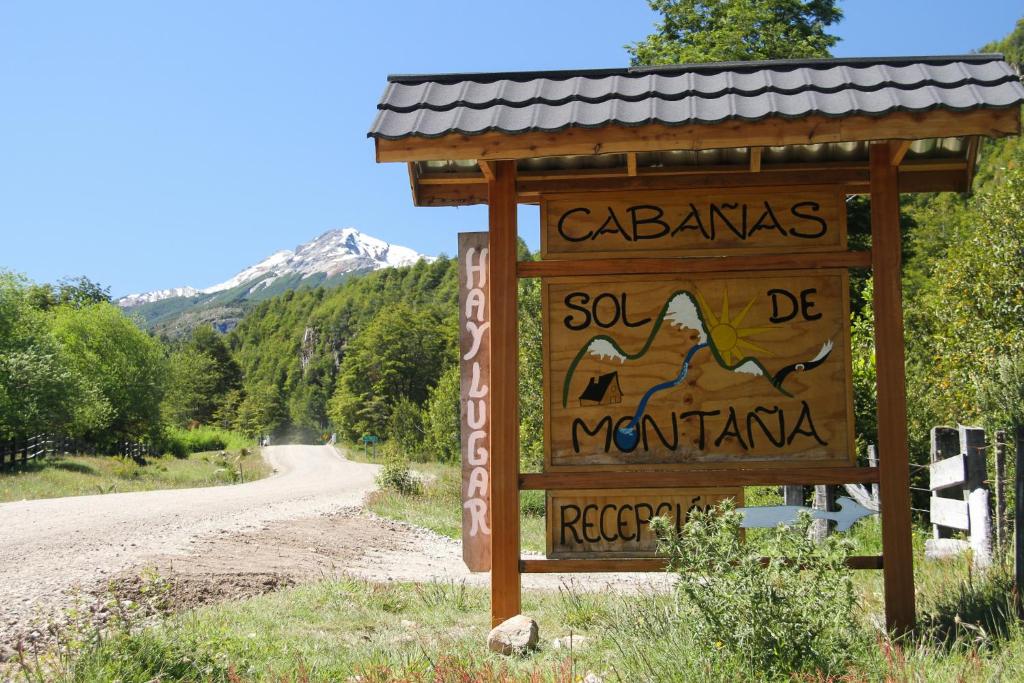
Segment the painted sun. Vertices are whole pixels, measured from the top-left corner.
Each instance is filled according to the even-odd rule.
[[[701,293],[697,292],[701,308],[708,325],[711,344],[727,365],[732,365],[752,353],[764,356],[773,356],[773,353],[750,340],[748,337],[772,330],[766,326],[743,327],[742,324],[757,298],[752,298],[735,316],[731,315],[728,292],[726,288],[723,293],[721,312],[717,316],[708,304]]]

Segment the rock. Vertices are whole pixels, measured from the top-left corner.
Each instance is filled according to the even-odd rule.
[[[503,622],[491,630],[487,639],[488,648],[492,651],[504,655],[523,654],[529,650],[535,649],[539,641],[539,629],[536,621],[524,615],[519,614]]]
[[[603,683],[603,679],[596,674],[592,672],[588,672],[584,678],[582,683]]]
[[[557,638],[552,641],[553,650],[562,650],[579,651],[583,649],[587,646],[589,640],[586,636],[574,634],[573,635]]]

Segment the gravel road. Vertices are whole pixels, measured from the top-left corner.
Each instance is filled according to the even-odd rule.
[[[0,504],[0,636],[13,631],[34,613],[46,614],[66,603],[68,590],[77,586],[88,588],[118,573],[144,565],[151,556],[188,555],[193,545],[213,535],[243,533],[286,520],[325,516],[360,504],[365,494],[372,490],[377,466],[347,461],[329,447],[289,445],[264,448],[264,456],[277,473],[262,480],[239,485],[204,488],[110,494],[26,501]]]
[[[300,583],[344,575],[375,581],[459,581],[486,585],[490,575],[469,573],[462,561],[460,543],[419,527],[378,517],[362,509],[363,498],[373,490],[377,466],[348,461],[330,446],[270,446],[262,451],[276,473],[265,479],[241,485],[61,498],[0,504],[0,661],[18,639],[39,630],[72,602],[75,589],[99,596],[113,580],[120,594],[129,597],[142,569],[151,567],[174,582],[173,602],[178,609],[254,595]],[[524,575],[524,588],[555,589],[568,580],[583,589],[630,591],[667,585],[668,575],[580,574],[570,577],[548,574]]]

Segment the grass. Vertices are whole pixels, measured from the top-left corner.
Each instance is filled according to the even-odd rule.
[[[367,501],[367,508],[380,516],[414,524],[459,541],[462,533],[461,472],[458,466],[439,463],[411,463],[411,469],[424,481],[421,495],[409,496],[388,490],[381,490],[371,495]],[[545,552],[545,536],[543,510],[543,492],[530,491],[524,492],[521,500],[522,516],[521,528],[523,549],[528,551]],[[365,462],[360,453],[359,460]]]
[[[35,663],[35,656],[26,656],[22,673],[27,679],[67,681],[423,681],[578,681],[591,670],[607,681],[751,680],[718,653],[694,648],[686,624],[678,622],[679,606],[672,594],[619,595],[572,590],[523,592],[523,609],[540,623],[541,648],[528,657],[503,658],[487,652],[484,643],[489,626],[487,589],[455,583],[373,583],[342,577],[253,598],[166,617],[158,625],[133,627],[130,622],[101,633],[74,633],[62,655],[52,651]],[[916,639],[894,644],[867,623],[877,616],[869,606],[862,615],[865,637],[848,655],[845,671],[837,678],[801,678],[796,680],[877,681],[980,681],[1024,679],[1024,631],[1010,608],[1007,573],[997,570],[984,577],[971,576],[964,561],[919,563],[921,631]],[[552,648],[552,639],[573,633],[589,638],[584,648],[571,654]]]
[[[606,681],[752,681],[756,677],[715,647],[696,642],[684,605],[674,593],[613,594],[607,591],[587,592],[568,585],[557,591],[523,591],[523,611],[540,622],[541,648],[530,656],[506,658],[487,652],[484,642],[490,625],[487,589],[456,583],[373,583],[342,576],[258,597],[163,617],[154,625],[129,618],[112,628],[87,627],[62,638],[63,647],[23,657],[19,673],[28,680],[87,681],[400,681],[450,682],[531,680],[576,683],[592,670]],[[968,558],[937,562],[923,560],[924,531],[915,532],[915,568],[920,629],[914,637],[894,642],[878,630],[882,612],[881,572],[854,572],[859,637],[841,655],[835,676],[786,677],[782,680],[821,681],[957,681],[1024,680],[1024,631],[1013,603],[1015,596],[1007,569],[1001,565],[983,575],[973,572]],[[460,535],[458,467],[428,463],[412,465],[427,482],[421,495],[378,494],[369,504],[378,514],[415,523],[456,538]],[[880,527],[875,518],[867,518],[848,534],[853,554],[879,553]],[[524,518],[524,547],[540,550],[544,518],[532,513]],[[571,653],[552,647],[552,638],[584,634],[586,647]],[[747,504],[773,504],[776,491],[747,490]],[[757,544],[767,539],[760,530],[750,530],[746,542]],[[524,509],[535,510],[538,500],[524,500]]]
[[[32,462],[15,470],[0,472],[0,502],[121,492],[200,487],[237,483],[239,464],[245,481],[263,478],[271,474],[271,469],[258,452],[250,450],[249,454],[240,456],[238,451],[222,456],[220,451],[195,453],[185,458],[147,456],[145,465],[141,465],[130,459],[118,456],[97,456],[63,455]]]

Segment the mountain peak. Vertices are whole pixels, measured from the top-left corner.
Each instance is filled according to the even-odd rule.
[[[244,269],[228,280],[198,291],[188,286],[130,295],[119,299],[117,303],[125,309],[170,298],[211,295],[242,287],[245,291],[238,296],[244,299],[261,290],[266,290],[275,280],[285,277],[298,282],[319,274],[321,281],[350,273],[411,265],[422,259],[433,261],[434,257],[425,256],[407,247],[392,244],[362,232],[352,226],[328,230],[311,241],[296,246],[294,250],[283,250],[276,252],[258,263]]]

